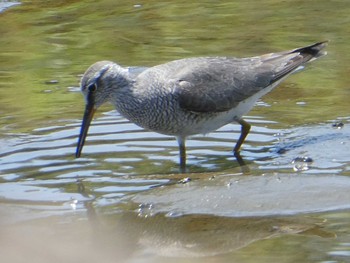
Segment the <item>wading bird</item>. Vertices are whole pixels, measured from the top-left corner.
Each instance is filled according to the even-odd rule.
[[[81,80],[81,90],[85,98],[86,106],[75,157],[80,157],[81,153],[93,115],[97,108],[106,102],[112,103],[120,114],[132,122],[146,129],[167,135],[175,136],[178,142],[180,155],[180,168],[183,173],[186,167],[186,151],[185,142],[187,137],[192,135],[209,133],[231,122],[238,122],[241,126],[241,133],[233,150],[236,156],[250,130],[250,124],[243,120],[242,116],[251,110],[257,100],[273,89],[291,74],[306,63],[326,54],[322,49],[326,46],[326,42],[320,42],[312,45],[287,51],[246,58],[222,57],[207,57],[187,58],[173,61],[145,69],[137,73],[131,68],[125,68],[113,62],[107,61],[97,62],[88,68]]]

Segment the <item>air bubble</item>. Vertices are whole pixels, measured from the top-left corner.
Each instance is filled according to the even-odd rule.
[[[293,168],[293,170],[297,172],[301,171],[305,171],[310,169],[310,165],[313,163],[313,159],[311,157],[303,156],[301,157],[297,157],[292,160]]]
[[[141,205],[140,203],[138,210],[137,210],[139,218],[140,217],[146,218],[154,216],[154,204],[152,203],[142,203]]]

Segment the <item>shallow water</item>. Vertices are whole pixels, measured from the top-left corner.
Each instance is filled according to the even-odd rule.
[[[350,121],[349,108],[350,88],[348,82],[350,59],[348,50],[350,2],[346,1],[318,1],[316,7],[313,1],[296,1],[197,2],[138,2],[105,0],[94,3],[87,1],[46,1],[0,2],[0,145],[0,249],[2,257],[8,262],[82,262],[165,262],[272,262],[350,262],[349,194],[348,189],[350,170]],[[74,155],[84,107],[84,102],[78,88],[81,75],[92,62],[105,59],[117,61],[123,65],[151,66],[174,59],[192,56],[231,55],[241,57],[294,48],[329,39],[328,55],[314,62],[301,72],[292,76],[279,87],[261,100],[245,119],[253,125],[241,154],[246,166],[240,166],[231,152],[240,130],[239,125],[231,124],[205,136],[195,136],[187,141],[189,174],[178,173],[178,151],[176,142],[173,138],[146,131],[125,120],[108,105],[99,110],[91,128],[81,158],[75,160]]]

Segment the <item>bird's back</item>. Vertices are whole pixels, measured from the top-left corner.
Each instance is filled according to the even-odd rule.
[[[136,77],[133,88],[133,95],[139,100],[139,107],[133,116],[125,116],[143,127],[167,134],[175,134],[192,125],[193,134],[209,132],[206,122],[214,123],[217,118],[217,125],[209,125],[213,130],[239,118],[253,107],[257,100],[272,89],[285,78],[303,64],[324,54],[321,50],[326,43],[318,43],[307,47],[284,52],[267,54],[260,56],[248,58],[218,57],[211,57],[189,58],[177,60],[146,69]],[[127,114],[132,113],[133,109],[126,109]]]
[[[190,58],[173,61],[150,68],[139,75],[138,80],[143,89],[147,90],[151,93],[155,93],[159,91],[172,93],[176,95],[181,108],[196,112],[220,112],[229,110],[237,105],[242,101],[248,98],[278,82],[289,75],[299,67],[305,63],[324,54],[321,50],[325,45],[325,43],[318,43],[307,47],[284,52],[267,54],[260,56],[248,58],[215,57]]]

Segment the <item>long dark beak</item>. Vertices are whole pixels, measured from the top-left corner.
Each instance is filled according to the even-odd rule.
[[[83,118],[81,129],[77,146],[76,153],[76,158],[79,158],[81,154],[82,149],[84,145],[85,141],[88,131],[91,121],[96,110],[96,109],[93,102],[91,101],[89,101],[86,105],[86,106]]]

